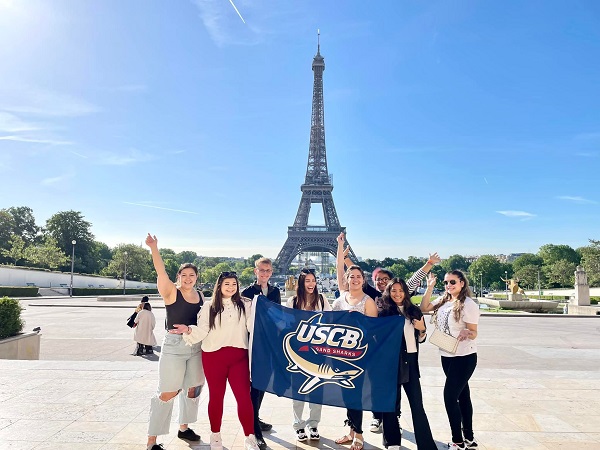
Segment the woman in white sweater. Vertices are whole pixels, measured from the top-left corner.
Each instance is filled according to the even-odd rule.
[[[310,269],[302,269],[298,279],[296,294],[288,299],[286,306],[290,308],[298,309],[308,311],[331,311],[332,309],[328,301],[318,292],[314,270]],[[322,404],[308,403],[309,411],[309,417],[306,421],[302,419],[305,402],[300,400],[293,400],[293,406],[294,420],[293,427],[296,432],[298,440],[303,442],[310,438],[312,440],[320,440],[320,435],[317,428],[321,418]],[[306,426],[309,430],[308,436],[306,432]]]
[[[209,390],[208,414],[212,433],[210,440],[211,450],[219,450],[223,448],[220,432],[222,423],[224,398],[227,383],[228,381],[238,404],[238,416],[244,430],[246,450],[259,450],[254,434],[254,416],[250,393],[250,380],[248,346],[248,335],[251,325],[251,300],[240,296],[238,279],[235,272],[222,272],[219,277],[215,286],[211,301],[206,303],[199,313],[197,326],[188,326],[184,324],[175,324],[170,333],[183,334],[183,339],[190,345],[202,341],[202,361]]]

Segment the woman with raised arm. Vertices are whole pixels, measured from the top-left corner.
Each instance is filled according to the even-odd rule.
[[[223,446],[220,432],[222,424],[225,392],[228,381],[237,403],[238,417],[246,437],[244,444],[245,450],[259,450],[254,433],[254,412],[250,394],[249,333],[252,327],[251,300],[240,295],[238,278],[235,272],[222,272],[219,276],[214,289],[211,301],[202,308],[196,325],[189,326],[180,322],[173,325],[169,332],[176,336],[182,335],[186,343],[193,346],[202,341],[202,355],[209,391],[208,415],[211,429],[210,446],[211,450],[222,450]]]
[[[337,238],[337,280],[340,291],[340,295],[333,304],[332,309],[335,311],[343,311],[358,312],[371,317],[377,317],[378,314],[377,307],[373,299],[363,292],[363,286],[365,282],[364,271],[357,265],[352,265],[344,272],[344,258],[348,250],[344,251],[345,238],[342,232]],[[347,419],[344,423],[350,426],[350,433],[334,441],[339,444],[352,443],[351,450],[362,450],[364,443],[362,425],[363,415],[363,411],[359,410],[347,409]]]
[[[426,339],[426,327],[422,312],[410,300],[410,289],[405,281],[399,278],[393,278],[387,285],[381,297],[381,310],[378,317],[400,315],[405,318],[398,369],[398,384],[396,404],[398,411],[382,413],[383,429],[383,444],[389,450],[400,450],[401,440],[401,432],[397,417],[399,410],[401,390],[403,388],[409,401],[416,443],[419,450],[437,450],[423,405],[418,358],[419,344]]]
[[[444,389],[444,402],[452,433],[452,442],[448,444],[450,449],[464,450],[478,448],[473,431],[473,410],[468,382],[477,365],[477,348],[475,340],[478,334],[478,325],[480,314],[478,306],[472,298],[467,278],[460,270],[453,270],[444,276],[445,294],[430,302],[432,292],[435,285],[436,277],[430,273],[428,280],[428,286],[421,303],[421,311],[426,312],[437,311],[435,327],[458,339],[459,343],[456,352],[452,354],[440,349],[441,362],[446,378]]]
[[[296,294],[288,299],[286,306],[290,308],[298,309],[308,311],[331,311],[332,308],[328,301],[318,291],[314,269],[302,269],[298,278]],[[293,427],[297,436],[297,440],[303,442],[309,440],[320,440],[320,435],[317,428],[321,418],[322,404],[308,403],[309,415],[308,420],[303,420],[302,418],[305,402],[293,399],[293,406],[294,420]],[[305,429],[308,427],[308,435]]]
[[[197,422],[199,396],[205,380],[201,357],[201,349],[199,344],[188,347],[180,335],[166,334],[163,341],[159,361],[159,382],[157,394],[151,399],[150,415],[147,446],[148,450],[160,450],[164,448],[161,444],[157,444],[157,436],[168,434],[175,397],[179,394],[179,438],[191,442],[197,442],[201,439],[187,424]],[[158,239],[148,233],[145,242],[151,250],[152,259],[157,275],[158,290],[165,303],[167,330],[177,323],[196,324],[198,314],[203,303],[203,298],[195,288],[198,271],[195,265],[188,263],[182,264],[177,273],[177,282],[173,283],[169,278],[158,249]]]

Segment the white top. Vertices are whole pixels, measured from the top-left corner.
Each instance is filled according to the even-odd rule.
[[[332,308],[333,311],[356,311],[365,314],[366,300],[371,297],[363,293],[363,297],[358,303],[354,305],[350,304],[347,300],[347,296],[350,295],[349,291],[341,291],[339,296],[334,302]]]
[[[213,352],[225,347],[232,347],[248,349],[248,333],[251,329],[252,325],[251,316],[251,310],[252,302],[248,299],[242,298],[245,308],[245,314],[241,314],[237,306],[233,304],[231,298],[222,298],[224,308],[223,312],[215,317],[215,328],[210,329],[209,324],[209,312],[212,301],[206,301],[198,315],[198,326],[190,326],[191,334],[183,334],[183,338],[187,345],[191,345],[196,343],[202,341],[202,351],[209,352]]]
[[[456,301],[449,301],[439,308],[437,316],[437,328],[450,334],[454,337],[458,337],[461,330],[467,329],[466,323],[474,324],[478,324],[480,315],[479,307],[469,296],[465,300],[463,309],[458,323],[454,318],[453,309]],[[464,356],[477,352],[476,339],[468,338],[462,341],[459,341],[456,353],[452,354],[440,349],[440,354],[447,357]],[[442,299],[441,295],[430,304],[437,305]]]
[[[318,300],[316,306],[315,311],[332,311],[332,308],[328,300],[321,295],[323,294],[319,294],[320,296],[323,300],[323,309],[321,309],[321,299]],[[286,303],[286,307],[291,308],[293,308],[293,301],[295,296],[291,296],[287,301]]]
[[[410,320],[405,317],[404,326],[404,335],[406,343],[407,353],[417,353],[417,348],[415,336],[415,329]]]

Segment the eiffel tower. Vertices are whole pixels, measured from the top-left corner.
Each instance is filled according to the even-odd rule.
[[[327,168],[324,119],[323,82],[323,73],[325,69],[324,59],[320,53],[320,42],[319,35],[317,53],[314,57],[312,67],[314,76],[310,140],[308,162],[305,181],[301,186],[302,196],[296,217],[293,226],[288,227],[288,237],[277,257],[274,264],[280,273],[287,273],[291,263],[295,257],[301,253],[310,251],[328,253],[336,255],[337,249],[337,243],[336,239],[340,232],[345,232],[345,227],[341,227],[338,218],[332,196],[333,184]],[[325,226],[314,226],[308,225],[309,214],[312,204],[322,204]],[[356,261],[356,257],[351,248],[351,258]]]

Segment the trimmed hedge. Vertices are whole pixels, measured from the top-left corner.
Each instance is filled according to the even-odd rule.
[[[73,288],[73,296],[86,296],[109,295],[123,295],[123,288]],[[137,294],[157,294],[158,292],[156,288],[145,288],[143,289],[126,289],[126,295]]]
[[[21,318],[21,314],[22,308],[18,300],[10,298],[6,297],[0,298],[0,339],[4,339],[16,335],[21,332],[24,326],[24,322]]]
[[[34,286],[29,286],[25,287],[0,287],[0,296],[23,297],[34,297],[38,296],[39,288]]]

